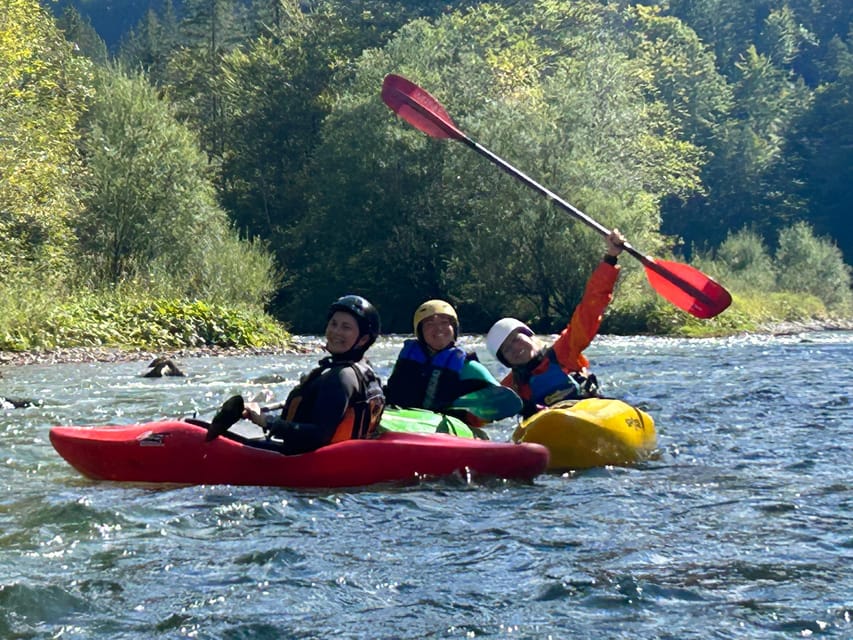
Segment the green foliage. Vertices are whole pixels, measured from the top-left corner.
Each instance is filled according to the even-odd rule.
[[[326,78],[316,72],[317,59],[307,50],[298,26],[292,25],[296,34],[274,40],[263,38],[251,43],[246,49],[235,50],[224,57],[218,91],[223,99],[228,120],[224,133],[226,152],[222,157],[221,176],[223,203],[233,212],[237,226],[277,241],[304,214],[306,197],[304,166],[317,140],[322,110],[318,97],[324,90]]]
[[[734,294],[732,306],[722,314],[711,320],[699,320],[690,316],[682,318],[679,326],[670,333],[686,337],[724,336],[746,331],[776,330],[788,323],[807,325],[816,321],[829,320],[832,316],[820,300],[814,296],[784,292],[780,293],[771,293],[760,291],[752,291],[745,294]]]
[[[631,10],[639,26],[634,35],[636,42],[636,54],[651,73],[648,90],[658,96],[669,112],[671,121],[680,128],[685,138],[698,145],[707,146],[712,143],[716,129],[727,117],[734,105],[732,88],[717,68],[713,52],[688,25],[677,18],[663,15],[659,7],[636,5]]]
[[[89,113],[83,147],[90,173],[84,200],[86,207],[78,222],[80,275],[90,287],[115,286],[126,280],[142,283],[163,294],[261,303],[269,299],[277,284],[273,260],[260,244],[241,243],[216,201],[205,155],[197,147],[195,135],[175,120],[166,103],[160,100],[141,74],[127,76],[118,68],[105,68],[98,73],[98,94]]]
[[[386,327],[407,331],[412,309],[426,297],[447,297],[462,311],[465,330],[484,330],[498,314],[515,313],[550,331],[569,316],[601,251],[601,238],[461,144],[433,140],[392,116],[376,95],[386,72],[407,75],[440,98],[463,130],[607,226],[618,226],[642,250],[666,256],[678,245],[700,247],[695,263],[736,292],[734,306],[713,322],[697,322],[653,294],[633,260],[622,260],[624,271],[605,326],[634,331],[723,332],[760,324],[767,316],[850,312],[850,272],[831,242],[814,238],[810,229],[777,231],[803,219],[836,238],[849,259],[853,61],[849,28],[853,3],[803,0],[672,0],[652,6],[545,0],[490,4],[320,0],[304,3],[275,0],[247,3],[201,0],[188,1],[180,24],[169,1],[160,13],[150,12],[124,43],[122,59],[150,74],[126,76],[114,68],[101,71],[78,162],[78,124],[91,90],[90,64],[65,41],[33,0],[6,0],[0,8],[0,216],[2,293],[27,299],[8,303],[0,327],[50,325],[45,314],[77,286],[103,291],[133,286],[159,298],[259,304],[276,294],[280,310],[302,328],[316,330],[315,320],[331,299],[349,290],[363,293],[380,306]],[[101,61],[105,55],[84,19],[69,14],[62,26],[84,54]],[[288,277],[281,280],[266,247],[275,249]],[[225,207],[239,233],[265,242],[242,241],[218,203]]]
[[[167,349],[202,347],[243,347],[286,346],[290,336],[278,323],[254,308],[237,305],[220,305],[197,301],[157,298],[141,292],[104,295],[77,292],[73,297],[67,298],[61,303],[45,306],[37,323],[20,315],[12,322],[6,312],[0,324],[0,349],[13,351],[65,347],[105,347]],[[3,304],[5,311],[15,310],[15,304],[7,300]]]
[[[747,225],[766,237],[774,235],[772,230],[788,222],[784,210],[775,206],[780,194],[790,191],[790,187],[778,178],[778,170],[789,161],[784,154],[786,140],[794,124],[811,105],[811,94],[802,82],[793,78],[766,56],[749,46],[737,64],[738,75],[733,87],[736,106],[731,115],[716,131],[716,143],[709,147],[714,155],[703,177],[714,194],[713,209],[702,207],[694,210],[690,217],[696,224],[693,236],[715,244],[731,229]]]
[[[758,48],[777,64],[781,66],[790,65],[797,57],[805,45],[815,46],[816,42],[814,35],[799,23],[796,13],[787,5],[780,8],[771,10],[764,23],[764,28],[758,35],[757,42]]]
[[[44,273],[38,266],[25,263],[11,265],[4,278],[0,278],[0,350],[20,350],[32,348],[32,336],[47,324],[57,305],[57,300],[67,299],[69,291],[60,278],[45,277]]]
[[[782,296],[808,295],[820,300],[822,305],[834,312],[849,312],[851,308],[851,269],[844,262],[840,251],[832,241],[815,236],[810,225],[801,222],[780,230],[775,256],[771,257],[761,236],[751,230],[746,229],[730,234],[712,257],[708,252],[697,257],[696,265],[728,287],[744,296],[756,295],[760,292],[776,293]],[[782,312],[785,319],[794,319],[780,304],[771,310]]]
[[[7,277],[15,263],[37,261],[48,277],[61,277],[67,266],[66,260],[71,234],[68,229],[78,211],[77,184],[82,170],[76,154],[77,124],[89,93],[89,70],[91,65],[85,58],[77,56],[36,0],[5,0],[0,6],[0,239],[0,279]]]
[[[181,43],[169,56],[162,84],[168,85],[169,94],[174,103],[178,115],[181,120],[189,120],[198,134],[200,145],[211,159],[221,157],[224,152],[224,140],[227,124],[223,101],[218,81],[221,71],[223,57],[238,46],[245,37],[247,24],[246,7],[241,3],[228,0],[184,0],[180,25]]]
[[[746,226],[767,237],[775,237],[775,230],[791,222],[802,209],[802,198],[791,197],[801,177],[790,167],[791,157],[786,152],[786,143],[796,137],[795,125],[811,108],[812,92],[802,78],[791,72],[801,50],[809,48],[813,38],[791,6],[778,7],[772,0],[760,0],[754,3],[705,1],[689,2],[674,0],[665,13],[683,20],[682,30],[690,29],[716,51],[717,84],[707,72],[696,83],[688,76],[680,76],[680,94],[665,93],[666,103],[678,105],[682,94],[691,95],[696,86],[706,86],[716,100],[704,103],[724,107],[718,110],[704,111],[713,117],[699,122],[697,142],[702,145],[707,161],[702,173],[704,192],[686,201],[669,200],[665,205],[663,230],[683,237],[688,244],[719,245],[730,230]],[[660,74],[655,84],[668,88],[673,82]],[[704,68],[697,64],[687,68],[698,70]]]
[[[172,0],[164,0],[162,12],[158,13],[150,9],[137,25],[122,40],[118,55],[118,59],[125,68],[142,68],[154,84],[161,84],[165,77],[166,67],[169,57],[178,45],[178,24]]]
[[[73,6],[67,6],[57,21],[57,26],[63,33],[66,39],[74,44],[75,50],[100,65],[107,64],[109,57],[106,45],[97,33],[89,20],[81,15]]]
[[[841,253],[835,244],[830,240],[814,236],[811,226],[806,223],[799,223],[780,231],[776,260],[779,273],[779,285],[781,289],[796,293],[807,293],[815,296],[831,309],[850,311],[853,298],[851,290],[851,267],[844,263]]]
[[[716,251],[716,260],[699,257],[696,262],[697,266],[704,269],[729,288],[739,291],[772,291],[776,289],[776,275],[775,266],[762,237],[754,231],[745,228],[735,232],[730,232],[726,239]]]
[[[806,323],[840,317],[850,313],[850,268],[841,261],[839,251],[827,240],[814,237],[807,225],[797,224],[781,232],[780,247],[775,259],[769,255],[762,238],[754,232],[746,229],[730,234],[714,256],[707,252],[698,254],[694,265],[718,280],[733,293],[733,302],[730,308],[712,320],[699,320],[681,311],[658,296],[649,295],[648,288],[637,288],[634,281],[621,281],[614,300],[608,309],[602,328],[604,332],[667,334],[698,337],[758,330],[786,323]]]
[[[666,194],[685,194],[698,187],[699,154],[694,146],[679,139],[656,104],[645,102],[644,68],[621,52],[620,43],[624,19],[615,9],[595,3],[549,2],[518,12],[491,6],[442,17],[432,24],[420,20],[406,25],[381,53],[365,52],[351,84],[341,88],[333,110],[324,123],[323,136],[311,174],[317,187],[310,218],[297,234],[305,239],[322,238],[322,253],[304,244],[298,258],[318,264],[295,282],[295,298],[302,299],[324,286],[380,290],[393,308],[412,308],[423,295],[441,295],[461,304],[477,302],[488,315],[519,312],[546,329],[564,320],[579,298],[586,280],[602,251],[603,241],[563,212],[460,145],[431,140],[393,117],[375,100],[375,91],[388,68],[414,79],[444,102],[462,129],[557,193],[571,194],[572,202],[606,224],[631,230],[632,239],[649,247],[659,247],[657,201]],[[348,233],[336,235],[320,231],[344,228]],[[406,262],[388,260],[394,255],[406,255]],[[302,306],[316,317],[320,301],[313,308]]]
[[[853,42],[835,38],[829,44],[824,74],[833,77],[834,81],[818,87],[812,109],[799,120],[789,139],[787,149],[790,160],[780,178],[791,186],[784,204],[794,219],[808,219],[818,233],[831,236],[836,239],[848,262],[853,262],[853,225],[849,225],[850,203],[853,199]]]
[[[284,278],[267,244],[257,239],[251,240],[241,239],[235,230],[222,228],[196,238],[196,258],[185,280],[183,275],[175,272],[168,264],[158,262],[165,280],[170,283],[169,292],[182,291],[205,300],[228,305],[243,305],[260,308],[269,303]]]

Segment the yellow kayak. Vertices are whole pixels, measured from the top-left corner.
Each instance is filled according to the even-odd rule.
[[[550,452],[549,471],[589,468],[610,465],[627,465],[647,458],[656,448],[656,432],[653,418],[648,414],[619,400],[598,398],[560,403],[541,411],[522,422],[513,433],[512,440],[516,442],[528,442],[543,444]]]

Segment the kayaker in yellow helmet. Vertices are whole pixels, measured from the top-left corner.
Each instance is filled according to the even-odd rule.
[[[475,353],[467,351],[456,344],[459,331],[459,322],[457,312],[449,302],[438,299],[430,299],[418,306],[413,317],[413,327],[416,338],[405,340],[386,386],[385,391],[387,402],[401,407],[427,409],[453,415],[464,420],[471,426],[478,427],[486,422],[514,415],[517,410],[517,397],[509,401],[510,409],[495,413],[493,406],[478,412],[476,406],[464,411],[456,411],[451,408],[459,398],[489,387],[499,389],[500,385],[487,368],[478,361]],[[501,405],[505,404],[505,399],[501,398]]]
[[[525,403],[521,415],[528,417],[545,407],[564,400],[598,395],[598,385],[594,375],[587,370],[589,363],[583,352],[597,334],[604,311],[612,298],[613,289],[619,273],[617,258],[622,251],[625,238],[615,227],[606,238],[606,254],[588,281],[582,298],[570,320],[552,346],[545,346],[535,336],[529,326],[515,318],[503,318],[493,325],[487,335],[487,350],[511,370],[501,383],[515,390]]]
[[[372,435],[379,423],[385,402],[380,380],[364,354],[380,334],[380,317],[373,305],[361,296],[347,295],[336,300],[329,308],[325,333],[326,349],[331,355],[321,360],[319,366],[306,375],[290,393],[280,416],[275,417],[261,412],[256,404],[247,404],[241,413],[243,417],[262,427],[276,441],[276,448],[286,454],[304,453],[338,441],[365,438]]]

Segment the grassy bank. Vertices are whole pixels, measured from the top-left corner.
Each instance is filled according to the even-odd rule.
[[[4,313],[0,319],[0,351],[14,352],[41,351],[75,348],[112,348],[129,351],[142,349],[160,352],[184,349],[216,348],[225,349],[282,348],[290,346],[291,336],[284,326],[257,308],[238,304],[232,305],[200,301],[149,297],[138,293],[133,295],[77,293],[70,299],[58,303],[36,295],[39,304],[34,304],[32,295],[25,301],[5,299],[2,304]]]
[[[3,305],[7,311],[0,320],[0,349],[5,363],[85,359],[113,360],[121,358],[144,359],[154,354],[204,355],[214,353],[252,353],[294,350],[292,336],[283,325],[259,309],[203,302],[133,296],[78,294],[75,298],[55,305],[43,304],[25,310],[7,300]],[[735,294],[731,307],[713,320],[698,320],[657,297],[622,295],[615,298],[605,317],[601,332],[625,335],[667,335],[681,337],[709,337],[741,334],[786,332],[792,328],[853,328],[853,318],[828,311],[817,297],[788,293],[760,295]]]
[[[602,332],[626,335],[644,334],[683,337],[713,337],[752,333],[771,333],[786,332],[789,327],[816,328],[853,328],[853,314],[842,310],[831,310],[819,299],[813,295],[786,292],[776,293],[733,293],[733,300],[730,307],[713,319],[698,319],[676,308],[662,299],[628,295],[615,297],[602,325]]]
[[[710,320],[701,320],[691,317],[684,318],[672,331],[674,335],[693,337],[721,336],[747,332],[768,333],[777,333],[784,327],[798,326],[818,328],[823,327],[844,326],[850,321],[850,317],[843,313],[830,311],[817,297],[808,295],[787,293],[756,294],[734,294],[731,307],[719,316]]]

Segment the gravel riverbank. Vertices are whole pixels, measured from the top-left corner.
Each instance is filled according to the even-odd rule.
[[[192,348],[170,351],[152,351],[140,349],[128,349],[97,347],[80,347],[18,352],[0,351],[0,367],[9,367],[39,364],[78,363],[87,362],[119,362],[148,361],[161,356],[178,361],[190,358],[265,355],[308,353],[319,350],[319,346],[296,344],[292,347],[258,348],[226,348],[214,347]]]
[[[108,347],[80,347],[18,352],[0,351],[0,368],[37,364],[93,362],[151,361],[154,357],[163,356],[176,360],[200,357],[214,357],[264,355],[322,352],[321,345],[317,342],[304,342],[296,338],[293,345],[289,347],[259,348],[226,348],[214,347],[192,348],[170,351],[154,351],[139,349],[124,349]],[[830,330],[853,331],[853,318],[844,320],[821,320],[802,322],[783,322],[764,325],[753,333],[771,335],[789,335],[811,331]]]

